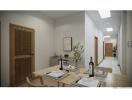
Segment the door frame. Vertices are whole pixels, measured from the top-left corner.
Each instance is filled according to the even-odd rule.
[[[94,56],[95,60],[95,68],[98,64],[98,37],[95,36],[94,40],[95,44],[94,42],[95,48],[94,52],[95,50],[95,58]]]
[[[103,60],[105,57],[105,42],[103,40]]]
[[[14,35],[15,31],[14,33],[15,28],[21,27],[22,28],[25,30],[30,30],[32,33],[32,49],[34,53],[34,55],[32,61],[32,65],[31,68],[33,73],[35,70],[35,30],[34,29],[19,25],[17,25],[10,23],[9,26],[10,40],[9,39],[10,44],[9,42],[10,46],[10,69],[9,67],[10,74],[9,72],[10,77],[9,75],[10,81],[10,86],[16,86],[15,81],[15,65],[14,67],[15,63],[14,59],[15,51],[14,53],[15,47],[15,43],[14,45],[15,41],[15,33]]]

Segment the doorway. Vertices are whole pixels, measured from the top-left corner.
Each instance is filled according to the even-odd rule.
[[[98,64],[98,37],[95,37],[95,68]]]
[[[105,56],[112,57],[112,52],[113,44],[111,43],[105,43]]]
[[[35,39],[34,35],[35,33],[34,29],[29,28],[17,25],[11,24],[10,25],[10,86],[17,86],[25,82],[26,76],[31,76],[32,72],[36,71],[35,70],[35,49],[34,51],[35,45]]]

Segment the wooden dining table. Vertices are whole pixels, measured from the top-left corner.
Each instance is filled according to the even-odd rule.
[[[58,87],[58,86],[62,87],[66,87],[66,86],[70,87],[71,86],[75,86],[73,85],[77,82],[76,81],[83,77],[85,77],[89,78],[89,74],[87,73],[88,74],[84,73],[88,70],[86,68],[82,67],[77,70],[73,72],[72,71],[68,72],[67,73],[64,69],[63,71],[65,71],[65,75],[64,73],[63,77],[57,79],[50,77],[47,76],[47,73],[54,71],[58,71],[60,67],[61,66],[58,65],[54,66],[46,68],[33,72],[33,75],[36,77],[40,77],[41,83],[45,85],[54,86]],[[104,84],[101,86],[105,86],[107,85],[106,80],[108,80],[106,76],[106,78],[100,78],[96,77],[98,78],[94,77],[97,79],[102,83]],[[110,74],[109,72],[108,74]]]
[[[47,74],[50,72],[55,71],[59,71],[59,67],[60,69],[59,65],[55,65],[57,66],[53,66],[46,68],[33,72],[33,76],[36,77],[40,77],[41,84],[46,85],[46,84],[52,86],[50,85],[56,86],[54,85],[58,86],[59,84],[59,80],[65,77],[66,75],[67,77],[67,74],[60,78],[56,79],[50,77],[49,78]]]

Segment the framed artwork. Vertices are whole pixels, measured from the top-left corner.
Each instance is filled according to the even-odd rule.
[[[66,51],[72,51],[72,37],[64,37],[63,40],[63,50]]]

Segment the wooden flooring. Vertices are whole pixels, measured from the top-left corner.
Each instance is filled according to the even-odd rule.
[[[107,81],[108,85],[105,87],[130,87],[130,85],[128,81],[128,79],[126,75],[112,74],[110,75],[108,75],[108,77],[106,81]]]

